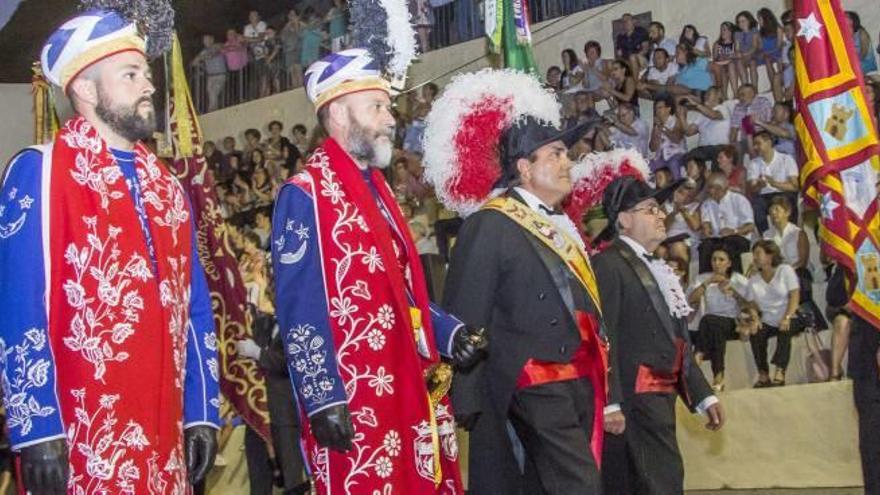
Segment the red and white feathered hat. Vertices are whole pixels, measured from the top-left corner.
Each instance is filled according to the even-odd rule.
[[[500,144],[506,131],[519,122],[530,119],[541,124],[558,128],[561,120],[559,103],[552,91],[544,88],[539,80],[532,75],[513,70],[486,69],[481,71],[457,75],[434,103],[428,116],[423,140],[425,180],[434,186],[438,198],[449,209],[463,215],[471,214],[504,189],[497,188],[504,171],[501,156]]]

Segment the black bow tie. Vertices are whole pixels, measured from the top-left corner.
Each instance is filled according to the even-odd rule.
[[[649,262],[660,260],[661,258],[650,253],[646,252],[642,256]]]
[[[556,215],[560,215],[564,214],[561,209],[557,208],[555,209],[551,209],[546,206],[542,204],[540,206],[539,204],[539,209],[545,213],[552,216]]]

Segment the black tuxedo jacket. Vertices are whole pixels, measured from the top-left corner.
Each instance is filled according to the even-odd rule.
[[[470,458],[470,491],[475,494],[516,494],[520,491],[519,474],[510,448],[498,448],[510,445],[505,426],[509,405],[516,388],[516,382],[527,360],[531,358],[550,362],[569,363],[581,342],[573,314],[575,309],[595,313],[596,309],[587,294],[557,255],[514,221],[496,210],[480,210],[464,221],[454,247],[444,290],[445,308],[470,326],[486,328],[489,342],[487,358],[471,369],[455,373],[451,395],[456,414],[482,413],[470,437],[471,452],[480,452]],[[510,197],[522,201],[514,191]]]
[[[626,243],[617,238],[605,251],[592,258],[599,288],[605,326],[610,343],[609,366],[609,404],[619,403],[627,411],[627,404],[635,392],[635,381],[640,365],[645,365],[659,372],[672,372],[675,365],[676,350],[675,339],[680,338],[688,342],[688,333],[685,320],[673,317],[648,267]],[[685,357],[686,363],[683,378],[688,397],[682,397],[691,410],[712,393],[707,381],[694,361],[688,345]]]

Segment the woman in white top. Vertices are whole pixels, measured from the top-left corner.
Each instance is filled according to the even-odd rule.
[[[717,391],[722,391],[724,387],[724,378],[726,341],[737,339],[736,318],[740,311],[741,305],[745,305],[745,294],[747,293],[748,281],[743,275],[732,271],[731,255],[724,249],[716,249],[711,256],[712,272],[699,275],[695,287],[690,294],[689,301],[692,306],[697,307],[702,303],[703,315],[699,324],[696,341],[696,356],[698,360],[703,357],[711,361],[714,379],[713,388]]]
[[[790,359],[792,335],[801,329],[800,323],[795,317],[799,302],[799,281],[793,268],[784,263],[779,247],[771,240],[761,240],[756,242],[753,248],[753,266],[755,273],[749,278],[746,298],[749,302],[748,310],[757,327],[750,337],[751,345],[759,376],[754,388],[785,385],[785,373]],[[776,368],[774,378],[770,380],[769,367],[767,357],[768,339],[777,336],[777,345],[772,361]]]
[[[809,242],[805,231],[790,221],[792,208],[789,199],[784,196],[776,196],[770,201],[769,216],[770,221],[768,230],[764,232],[763,238],[774,242],[780,249],[782,257],[785,263],[793,268],[799,279],[801,308],[813,316],[810,324],[819,329],[828,329],[827,322],[821,311],[815,303],[812,296],[812,288],[813,278],[807,266],[810,254]]]
[[[692,246],[696,245],[700,241],[698,232],[701,226],[700,204],[697,200],[697,185],[695,181],[687,180],[673,194],[672,200],[662,205],[667,214],[665,221],[667,236],[666,240],[661,243],[661,247],[671,256],[680,258],[690,264]],[[666,257],[662,253],[660,257]]]

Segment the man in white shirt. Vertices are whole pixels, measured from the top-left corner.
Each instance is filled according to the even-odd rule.
[[[605,113],[605,118],[610,125],[609,131],[609,138],[612,145],[616,148],[630,148],[638,150],[643,156],[647,156],[648,150],[649,128],[648,124],[643,120],[636,116],[632,106],[627,102],[622,102],[618,105],[616,117],[613,112]]]
[[[685,129],[686,136],[699,135],[698,145],[686,155],[685,164],[689,158],[696,158],[709,162],[715,162],[719,153],[723,147],[729,144],[730,124],[730,109],[721,99],[721,90],[716,86],[712,86],[704,93],[702,103],[696,96],[688,95],[681,98],[679,105],[687,108],[687,123]]]
[[[266,23],[262,21],[257,11],[249,11],[249,23],[243,27],[243,35],[250,48],[254,59],[261,59],[266,56],[265,33],[267,29]]]
[[[607,233],[618,234],[614,242],[594,259],[593,264],[596,274],[604,319],[610,342],[610,353],[608,365],[609,403],[604,412],[605,436],[602,471],[605,493],[626,494],[670,494],[683,492],[683,466],[674,431],[676,398],[680,396],[691,410],[708,415],[707,429],[720,429],[725,419],[722,408],[693,359],[688,338],[686,318],[692,312],[678,278],[665,262],[651,255],[666,237],[665,214],[660,206],[680,183],[658,190],[632,177],[622,177],[614,180],[603,193],[603,207],[610,220]]]
[[[766,131],[760,131],[754,135],[754,141],[758,156],[752,160],[746,167],[747,189],[753,197],[752,203],[755,216],[755,223],[760,234],[768,229],[768,221],[767,217],[770,203],[775,196],[784,195],[792,206],[790,217],[791,223],[797,223],[798,213],[799,170],[794,158],[790,156],[775,150],[772,135]]]
[[[742,272],[741,254],[750,250],[750,241],[754,227],[754,218],[753,211],[748,199],[741,194],[730,190],[728,180],[723,172],[713,172],[707,180],[707,188],[708,196],[701,206],[702,232],[703,238],[698,248],[699,256],[699,273],[711,272],[711,254],[720,247],[726,249],[730,254],[734,272]]]
[[[649,40],[651,43],[651,59],[649,65],[649,67],[657,65],[654,57],[656,48],[663,48],[669,56],[675,54],[677,44],[675,40],[665,37],[665,27],[661,22],[654,21],[649,26],[648,35],[649,33]]]
[[[637,85],[637,89],[641,98],[654,100],[657,95],[668,93],[669,80],[677,74],[679,69],[678,64],[670,59],[670,55],[665,48],[659,47],[654,50],[653,57],[654,65],[649,68]]]

